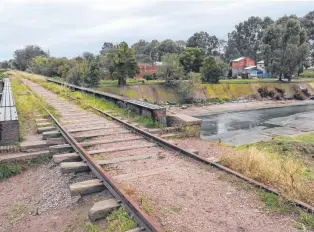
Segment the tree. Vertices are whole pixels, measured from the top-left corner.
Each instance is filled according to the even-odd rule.
[[[145,49],[148,43],[149,42],[145,42],[147,41],[140,39],[142,40],[140,40],[132,45],[131,48],[133,48],[136,55],[137,54],[145,54]]]
[[[202,32],[195,33],[188,39],[186,47],[194,47],[203,49],[206,55],[210,55],[213,54],[213,51],[218,48],[218,40],[216,36],[211,36],[206,32],[200,31]]]
[[[67,75],[66,80],[69,83],[80,86],[82,82],[82,76],[81,69],[79,64],[76,64],[75,66],[70,69]]]
[[[93,53],[89,52],[84,52],[82,55],[83,59],[87,60],[88,61],[95,59],[95,57]]]
[[[87,85],[89,87],[95,87],[99,85],[100,79],[99,72],[99,68],[97,63],[96,60],[91,60],[83,66],[86,66],[84,67],[86,71],[84,74],[84,81]]]
[[[218,83],[219,81],[219,77],[221,73],[221,71],[214,58],[215,57],[210,56],[208,57],[206,57],[203,63],[203,65],[201,69],[201,76],[204,82],[214,83]]]
[[[162,60],[161,59],[165,54],[170,53],[175,53],[177,54],[181,52],[180,47],[172,40],[168,39],[163,41],[157,46],[158,56],[158,60]]]
[[[200,68],[204,59],[205,55],[204,51],[200,48],[196,48],[188,47],[184,52],[180,54],[179,59],[180,62],[184,69],[186,73],[193,72],[200,72]]]
[[[173,85],[173,81],[184,79],[184,73],[183,68],[180,63],[179,56],[178,54],[174,54],[168,53],[169,54],[165,54],[162,58],[162,65],[157,67],[157,75],[164,79],[165,80],[167,85]]]
[[[311,11],[302,18],[302,24],[303,26],[306,30],[308,38],[308,40],[310,47],[310,54],[309,65],[314,65],[314,11]]]
[[[265,66],[268,72],[278,76],[281,80],[282,76],[287,77],[290,82],[292,77],[301,67],[305,63],[309,53],[309,47],[307,43],[307,38],[305,29],[301,27],[300,20],[294,16],[289,17],[285,16],[278,20],[268,28],[263,39],[263,50]]]
[[[187,41],[182,40],[179,40],[175,41],[175,42],[180,49],[181,52],[185,50],[186,49]]]
[[[104,43],[100,52],[102,55],[105,55],[111,51],[114,47],[113,43],[109,42],[104,42]]]
[[[304,28],[305,28],[307,33],[308,39],[314,41],[314,11],[311,11],[302,18],[302,24]]]
[[[9,62],[5,60],[5,61],[0,62],[0,69],[5,69],[9,68]]]
[[[139,74],[139,68],[138,68],[136,59],[134,49],[128,47],[128,44],[125,42],[121,42],[117,48],[112,50],[107,56],[110,62],[110,68],[112,71],[112,75],[113,77],[118,79],[118,85],[121,86],[126,85],[126,80],[128,77],[133,78],[138,72]]]
[[[13,55],[14,57],[14,63],[17,69],[24,71],[26,70],[32,61],[33,58],[39,56],[43,56],[47,57],[47,53],[42,50],[42,48],[37,45],[28,45],[23,49],[19,49],[15,51]]]
[[[144,54],[149,56],[152,64],[158,60],[158,48],[159,42],[156,40],[152,40],[151,42],[146,45],[144,50]]]
[[[273,20],[268,17],[263,18],[251,16],[247,21],[242,22],[235,26],[235,30],[228,34],[228,46],[227,50],[228,56],[233,58],[232,59],[236,58],[239,56],[247,56],[252,58],[256,61],[262,58],[259,54],[260,54],[262,47],[262,40],[264,33],[268,26],[272,24]]]

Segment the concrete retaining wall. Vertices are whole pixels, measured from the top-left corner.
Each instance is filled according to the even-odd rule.
[[[257,90],[262,87],[267,87],[271,89],[277,88],[284,89],[287,97],[292,97],[294,93],[294,86],[298,86],[304,88],[308,88],[310,92],[314,93],[314,83],[290,83],[252,83],[248,84],[202,84],[194,93],[194,97],[198,99],[216,98],[220,98],[231,99],[243,97],[248,97],[258,93]],[[170,88],[166,87],[162,84],[148,84],[144,85],[127,86],[123,88],[115,87],[102,87],[98,90],[110,93],[115,94],[133,99],[144,100],[151,102],[160,104],[164,104],[168,102],[175,103],[179,102],[181,100],[181,96],[177,93],[175,89]]]

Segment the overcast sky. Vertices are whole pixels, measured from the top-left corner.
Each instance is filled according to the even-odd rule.
[[[286,14],[294,14],[301,16],[314,9],[314,1],[259,1],[255,0],[221,1],[178,1],[126,0],[26,0],[0,0],[0,60],[12,58],[12,53],[17,49],[29,44],[36,44],[50,51],[51,55],[58,56],[74,57],[85,51],[98,53],[104,41],[109,41],[116,43],[123,41],[132,43],[141,39],[149,40],[156,39],[161,40],[169,38],[176,40],[182,39],[187,40],[194,32],[205,31],[220,38],[227,38],[228,32],[232,31],[235,25],[251,16],[269,16],[275,19]]]

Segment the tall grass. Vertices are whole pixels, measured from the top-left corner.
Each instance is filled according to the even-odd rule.
[[[247,176],[256,180],[272,186],[276,188],[284,195],[289,198],[298,199],[313,205],[314,204],[313,175],[313,170],[308,168],[301,159],[297,158],[296,156],[290,155],[283,156],[275,153],[271,153],[266,150],[259,148],[259,149],[253,146],[245,150],[240,150],[236,151],[232,154],[223,156],[221,160],[222,164]]]
[[[14,97],[18,114],[20,129],[20,139],[23,140],[25,134],[30,133],[36,133],[36,126],[35,115],[39,113],[43,115],[43,117],[48,117],[48,113],[42,108],[45,107],[50,111],[57,117],[57,113],[55,109],[49,105],[39,96],[34,97],[29,90],[21,81],[14,74],[11,78],[11,84]]]

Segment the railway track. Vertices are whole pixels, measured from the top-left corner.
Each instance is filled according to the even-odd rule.
[[[60,150],[73,148],[74,151],[55,156],[57,162],[60,163],[61,169],[65,172],[77,172],[91,170],[115,198],[118,204],[123,204],[126,208],[130,215],[134,217],[138,224],[137,231],[162,231],[160,227],[128,196],[122,188],[126,186],[136,186],[162,177],[167,178],[177,171],[182,164],[175,157],[180,153],[189,156],[196,160],[214,167],[245,180],[254,185],[274,193],[279,194],[276,190],[270,189],[266,186],[220,165],[206,160],[195,154],[169,143],[123,121],[114,117],[107,113],[95,108],[92,109],[102,115],[108,116],[116,120],[109,120],[103,117],[82,109],[60,98],[56,95],[46,90],[42,87],[32,82],[24,80],[24,83],[28,85],[31,89],[45,98],[46,102],[54,107],[60,114],[60,123],[51,115],[59,131],[51,131],[46,133],[53,136],[59,133],[66,139],[69,145],[60,145]],[[296,204],[311,211],[312,207],[302,202],[293,202]]]

